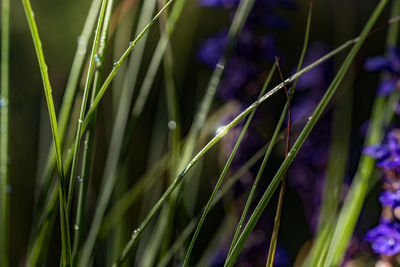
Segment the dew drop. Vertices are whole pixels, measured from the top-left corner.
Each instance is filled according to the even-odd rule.
[[[141,229],[139,228],[138,228],[134,230],[132,236],[134,238],[140,233]]]
[[[176,128],[176,122],[172,120],[168,122],[168,126],[169,130],[174,131]]]
[[[83,123],[83,121],[84,120],[80,119],[79,118],[78,123]]]
[[[395,240],[392,238],[391,237],[388,241],[388,244],[392,246],[395,244]]]
[[[100,62],[100,58],[98,54],[95,54],[95,60],[96,62]]]
[[[83,179],[79,176],[77,178],[78,183],[82,183]]]
[[[308,121],[312,120],[312,116],[309,116],[311,117],[308,117],[307,121],[308,119]]]
[[[0,107],[6,107],[7,105],[7,100],[3,97],[0,96]]]
[[[114,69],[118,64],[118,62],[115,62],[113,65]]]
[[[130,41],[129,44],[129,46],[132,46],[133,45],[133,41]]]
[[[227,130],[226,126],[222,126],[218,127],[216,131],[216,135],[225,135],[227,131]]]
[[[79,225],[77,224],[74,225],[74,230],[77,231],[79,230]]]
[[[217,70],[218,69],[224,70],[222,69],[224,69],[224,65],[223,65],[219,63],[216,65]]]
[[[78,54],[85,54],[86,52],[87,38],[85,36],[81,35],[82,36],[79,36],[77,40],[78,44],[78,51],[77,49]]]

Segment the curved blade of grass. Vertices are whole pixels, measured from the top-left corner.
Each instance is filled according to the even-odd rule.
[[[69,230],[69,225],[66,207],[63,166],[62,162],[61,151],[58,133],[57,122],[52,95],[50,82],[42,48],[41,42],[32,9],[31,5],[29,0],[24,0],[22,1],[32,37],[40,68],[49,115],[54,145],[57,157],[57,164],[59,180],[59,192],[61,236],[62,248],[62,263],[66,266],[70,264],[71,260],[71,250]]]
[[[58,118],[58,128],[61,146],[64,142],[64,137],[68,126],[72,108],[78,87],[78,84],[86,54],[87,45],[87,41],[90,37],[92,31],[97,18],[101,3],[102,0],[93,0],[91,5],[82,31],[78,38],[77,47],[66,86],[65,91]],[[36,212],[43,217],[43,210],[47,195],[52,182],[52,178],[56,164],[56,157],[55,150],[50,147],[41,179],[38,179],[39,183],[37,184],[38,192],[35,206]],[[34,227],[38,224],[37,223],[33,223]]]
[[[227,125],[226,125],[224,130],[221,131],[202,149],[198,153],[188,164],[180,174],[175,178],[174,183],[170,185],[163,195],[142,222],[139,227],[134,231],[130,240],[127,244],[119,258],[115,261],[114,266],[119,266],[124,260],[139,238],[143,231],[147,226],[149,222],[156,214],[171,194],[180,184],[186,174],[200,158],[232,128],[235,126],[255,108],[281,89],[283,88],[283,84],[281,83],[265,94],[260,99],[260,100],[252,104]],[[305,73],[328,59],[351,45],[358,42],[361,39],[358,37],[348,41],[339,47],[295,74],[286,80],[285,83],[290,83]]]
[[[343,78],[351,63],[367,37],[375,22],[385,6],[388,0],[381,0],[370,18],[366,24],[361,34],[358,42],[354,46],[349,53],[337,74],[312,115],[293,146],[287,158],[283,162],[258,204],[244,229],[226,262],[225,266],[232,266],[236,260],[246,241],[255,226],[261,215],[279,184],[280,181],[287,170],[314,126],[334,94]]]
[[[9,100],[9,39],[10,4],[9,0],[3,0],[1,8],[2,19],[1,34],[1,72],[0,105],[0,183],[0,265],[5,267],[9,266],[9,200],[8,183],[9,185],[8,176],[8,150],[9,114],[8,104]]]
[[[211,205],[227,173],[235,155],[240,145],[257,109],[255,107],[252,111],[248,117],[246,122],[241,132],[239,137],[236,142],[234,147],[220,175],[211,195],[208,201],[198,224],[195,232],[193,236],[186,254],[183,266],[188,266],[189,264],[191,253],[199,233],[206,217],[209,211]],[[271,70],[258,97],[258,102],[264,93],[268,86],[275,70],[275,64]]]
[[[94,130],[96,119],[96,114],[94,114],[92,122],[88,125],[89,128],[86,134],[82,162],[82,173],[81,178],[82,180],[79,184],[79,193],[77,205],[77,213],[74,228],[74,240],[72,254],[72,266],[76,266],[78,259],[78,251],[79,251],[82,239],[82,231],[84,222],[86,205],[86,200],[89,176],[90,176],[92,159],[94,138]],[[91,98],[91,103],[93,102],[97,93],[100,88],[103,71],[104,55],[107,47],[108,33],[114,0],[108,1],[104,16],[104,21],[101,32],[100,41],[98,45],[97,56],[96,69],[94,77],[93,88]],[[98,27],[97,31],[101,31]],[[74,181],[70,180],[73,184]],[[76,180],[72,177],[70,178]]]
[[[79,154],[81,136],[82,134],[82,130],[83,120],[85,115],[87,102],[89,97],[90,86],[94,75],[93,68],[94,70],[96,53],[98,49],[100,40],[101,29],[107,5],[108,0],[103,0],[98,18],[95,34],[93,41],[88,70],[84,88],[78,123],[74,145],[73,153],[73,157],[70,176],[70,180],[67,203],[67,214],[69,214],[70,209],[72,202],[73,195],[75,186],[75,178]],[[105,40],[102,41],[105,42]]]

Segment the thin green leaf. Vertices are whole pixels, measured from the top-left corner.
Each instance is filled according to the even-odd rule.
[[[1,8],[2,19],[1,28],[1,72],[0,105],[0,186],[0,265],[5,267],[9,266],[9,202],[8,155],[9,140],[8,136],[9,130],[9,111],[8,107],[9,97],[9,44],[10,40],[9,36],[10,8],[10,0],[3,0]]]
[[[48,110],[49,114],[53,140],[57,158],[57,163],[59,182],[59,192],[60,214],[61,235],[62,249],[62,263],[66,266],[70,264],[71,260],[71,250],[69,230],[69,225],[67,213],[67,209],[65,197],[64,176],[60,145],[58,131],[57,123],[53,100],[51,87],[47,68],[37,27],[31,5],[29,0],[24,0],[22,1],[28,22],[36,52],[41,73]]]

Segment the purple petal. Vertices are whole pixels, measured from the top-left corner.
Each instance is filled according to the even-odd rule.
[[[366,59],[364,66],[364,69],[367,71],[378,71],[389,70],[390,68],[390,62],[386,57],[382,56],[378,56],[374,57],[371,57]]]
[[[364,147],[363,153],[373,157],[376,159],[379,159],[386,156],[389,153],[387,149],[384,147],[380,145],[372,145],[374,146],[369,146],[365,148]]]
[[[379,86],[378,90],[378,94],[382,96],[386,96],[392,92],[392,91],[396,89],[397,85],[397,80],[389,79],[384,79]]]

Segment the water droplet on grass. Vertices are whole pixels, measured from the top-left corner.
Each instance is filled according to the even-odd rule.
[[[168,126],[169,130],[174,131],[176,128],[176,122],[172,120],[168,122]]]
[[[3,97],[0,96],[0,107],[6,107],[7,105],[7,100]]]

